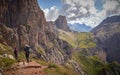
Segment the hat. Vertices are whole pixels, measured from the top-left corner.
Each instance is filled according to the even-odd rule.
[[[29,47],[31,47],[27,44],[24,46]]]

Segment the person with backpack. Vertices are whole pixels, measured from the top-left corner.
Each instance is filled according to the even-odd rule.
[[[18,58],[18,51],[15,46],[14,50],[14,54],[16,61]]]
[[[28,63],[29,63],[29,59],[30,51],[30,46],[29,45],[25,45],[25,48],[24,49],[27,62]]]

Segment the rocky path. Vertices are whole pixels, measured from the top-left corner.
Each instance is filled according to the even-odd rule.
[[[13,68],[8,71],[5,72],[5,75],[45,75],[43,71],[44,68],[47,68],[47,66],[43,66],[34,61],[30,62],[29,64],[27,63],[22,64],[24,63],[22,62],[18,63],[13,66]]]

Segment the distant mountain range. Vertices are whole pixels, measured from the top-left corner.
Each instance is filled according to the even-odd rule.
[[[72,30],[79,32],[88,32],[92,30],[92,28],[91,27],[84,24],[74,23],[76,24],[68,24],[69,28]]]

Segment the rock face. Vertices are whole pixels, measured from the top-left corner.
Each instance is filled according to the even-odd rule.
[[[103,21],[102,23],[92,30],[92,31],[94,34],[96,38],[96,41],[99,47],[102,47],[103,51],[104,49],[107,54],[107,60],[108,62],[117,61],[120,63],[120,58],[119,60],[120,56],[120,16],[112,16],[114,17],[109,17],[104,20]]]
[[[57,37],[58,35],[58,29],[55,24],[55,22],[49,21],[48,24],[48,29],[52,32],[56,34]]]
[[[19,45],[29,44],[35,46],[36,46],[39,44],[34,42],[38,42],[37,41],[40,40],[39,42],[45,40],[45,34],[44,30],[45,32],[46,21],[44,17],[44,13],[42,12],[38,6],[37,1],[38,0],[31,0],[27,1],[23,0],[15,0],[17,1],[12,0],[6,1],[8,0],[1,0],[0,5],[0,11],[1,9],[0,14],[1,16],[0,20],[0,24],[5,25],[11,28],[12,28],[11,33],[13,33],[13,32],[18,34],[20,35],[13,35],[13,37],[17,38],[15,42],[19,43],[18,42],[18,41],[20,42]],[[7,39],[6,37],[6,40],[10,38],[9,36]],[[6,30],[3,30],[0,32],[4,31]],[[3,34],[4,35],[6,32]],[[30,37],[31,35],[31,39]],[[19,38],[20,37],[22,38]],[[41,38],[38,38],[39,37]]]
[[[61,16],[61,15],[55,20],[55,24],[57,28],[62,29],[66,31],[70,31],[69,26],[68,28],[66,17],[65,16]]]
[[[0,0],[0,43],[4,43],[12,47],[12,48],[16,47],[20,49],[21,49],[26,45],[24,44],[29,44],[32,48],[34,54],[38,57],[44,59],[44,60],[53,62],[61,64],[68,60],[70,57],[72,51],[72,47],[66,42],[62,40],[60,40],[57,36],[52,30],[53,29],[48,29],[50,28],[48,24],[45,19],[43,11],[39,8],[39,6],[37,2],[37,0]],[[64,44],[66,45],[63,45]]]

